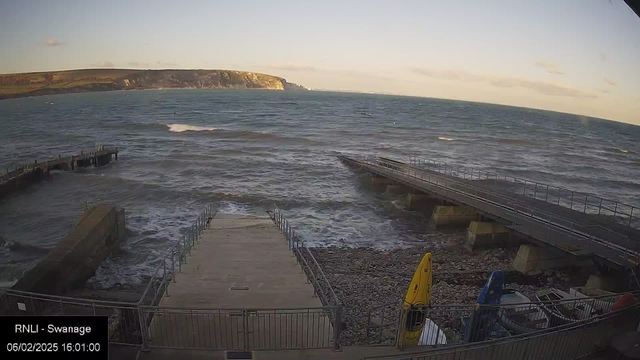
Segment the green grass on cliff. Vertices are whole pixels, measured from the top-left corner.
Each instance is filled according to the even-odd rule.
[[[175,70],[169,69],[157,70],[111,69],[84,69],[78,70],[43,72],[0,75],[0,99],[5,98],[36,95],[91,91],[133,89],[172,88],[189,88],[193,87],[214,88],[255,88],[284,90],[285,85],[290,85],[282,78],[270,75],[250,72],[227,70]]]
[[[38,90],[51,89],[67,89],[95,84],[107,84],[114,83],[119,79],[140,70],[114,69],[87,69],[83,70],[76,70],[32,73],[10,74],[0,75],[0,95],[24,95]]]

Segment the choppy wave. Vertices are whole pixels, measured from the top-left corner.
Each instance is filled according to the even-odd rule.
[[[524,145],[535,146],[539,145],[539,143],[534,141],[522,139],[506,138],[495,138],[497,139],[492,139],[488,141],[504,144],[515,145]]]
[[[178,133],[190,131],[213,131],[218,130],[218,128],[212,127],[208,127],[198,126],[183,124],[169,124],[165,125],[169,128],[169,131]]]
[[[636,152],[632,150],[614,147],[605,147],[604,150],[611,153],[620,154],[618,155],[627,154],[635,154]]]
[[[0,288],[10,288],[17,283],[18,280],[14,278],[13,280],[0,281]]]
[[[422,99],[324,93],[297,93],[249,91],[190,91],[168,90],[102,94],[55,95],[56,106],[42,105],[43,111],[26,98],[8,102],[0,108],[0,162],[33,161],[33,157],[92,149],[97,141],[120,147],[119,161],[102,168],[87,168],[85,173],[64,172],[0,203],[0,237],[45,248],[52,247],[73,227],[85,203],[111,202],[126,208],[127,228],[133,231],[119,251],[103,264],[92,281],[94,285],[108,288],[116,284],[136,284],[150,274],[173,242],[177,240],[205,205],[212,203],[224,212],[262,214],[276,203],[310,244],[383,247],[390,248],[427,240],[424,213],[404,211],[400,197],[385,196],[368,189],[358,175],[366,172],[345,166],[334,157],[342,152],[404,159],[411,155],[468,165],[477,164],[476,169],[498,169],[502,173],[614,198],[635,205],[638,201],[640,170],[640,128],[594,120],[587,125],[570,116],[493,105]],[[10,280],[35,264],[41,253],[0,250],[0,279]],[[498,179],[489,179],[505,187],[521,186]],[[523,124],[533,124],[523,133]]]

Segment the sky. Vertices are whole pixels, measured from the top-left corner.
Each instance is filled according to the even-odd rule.
[[[177,68],[190,69],[232,69],[274,74],[313,89],[360,91],[475,101],[553,110],[640,124],[640,20],[622,0],[538,0],[374,1],[325,0],[317,1],[224,1],[202,0],[70,1],[0,0],[0,73],[8,73],[102,67],[153,69]]]

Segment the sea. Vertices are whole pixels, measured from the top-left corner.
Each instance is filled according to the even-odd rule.
[[[28,246],[19,251],[0,247],[0,283],[14,280],[36,264],[73,227],[86,208],[98,203],[110,203],[125,207],[128,235],[120,250],[107,259],[86,286],[102,289],[140,284],[146,280],[173,243],[177,241],[207,204],[214,204],[221,212],[263,214],[277,203],[301,235],[311,246],[361,246],[379,248],[407,247],[432,240],[425,215],[403,210],[402,198],[375,193],[363,185],[365,174],[338,161],[338,154],[373,155],[405,160],[414,156],[482,169],[586,192],[640,206],[640,126],[557,112],[489,104],[414,97],[313,91],[299,92],[256,90],[198,90],[194,89],[102,92],[20,98],[0,101],[0,172],[19,164],[95,149],[96,143],[119,148],[119,160],[101,168],[88,168],[73,172],[55,172],[52,177],[0,200],[0,237]]]

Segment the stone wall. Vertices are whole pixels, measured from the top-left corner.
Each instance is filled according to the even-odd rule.
[[[124,209],[108,205],[98,205],[85,212],[78,223],[56,247],[49,252],[43,260],[30,270],[14,285],[13,289],[17,290],[51,294],[63,294],[72,288],[80,286],[93,275],[102,262],[118,245],[124,237],[125,229]]]

